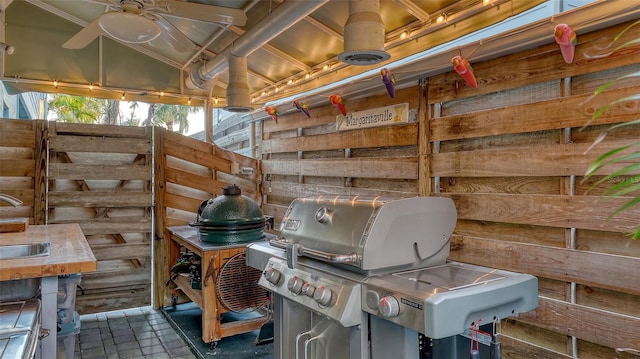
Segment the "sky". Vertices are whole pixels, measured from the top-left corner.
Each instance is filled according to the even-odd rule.
[[[193,114],[189,114],[188,118],[189,120],[189,127],[188,131],[185,135],[191,135],[200,132],[204,130],[204,112],[201,110]],[[133,115],[135,119],[141,120],[146,119],[149,105],[146,103],[138,102],[138,106]],[[120,101],[120,111],[124,119],[128,119],[131,118],[131,106],[132,102],[124,101]]]

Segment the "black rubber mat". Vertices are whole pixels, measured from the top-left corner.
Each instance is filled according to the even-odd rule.
[[[235,359],[256,358],[273,359],[273,343],[269,343],[256,345],[259,332],[258,330],[223,338],[218,342],[213,350],[208,343],[204,343],[201,337],[202,334],[201,329],[202,311],[193,303],[180,304],[175,307],[166,307],[162,310],[170,323],[189,345],[196,356],[200,358],[231,358]],[[224,313],[222,321],[232,321],[257,315],[250,313],[246,314],[228,313]]]

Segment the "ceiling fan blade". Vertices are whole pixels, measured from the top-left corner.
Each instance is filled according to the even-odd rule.
[[[194,43],[185,35],[168,21],[162,17],[156,14],[154,15],[156,23],[161,29],[160,37],[168,43],[172,47],[177,51],[182,53],[191,51],[195,51],[196,47]]]
[[[173,16],[198,20],[208,22],[241,26],[245,25],[247,18],[243,10],[212,5],[208,5],[190,2],[174,0],[163,0],[156,3],[158,5],[166,5],[170,11],[162,13],[169,16]]]
[[[84,28],[67,41],[62,45],[63,48],[72,49],[80,49],[85,47],[102,34],[102,29],[100,28],[99,21],[100,17],[98,17]]]

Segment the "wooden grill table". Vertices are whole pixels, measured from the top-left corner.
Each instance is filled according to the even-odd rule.
[[[43,338],[41,342],[41,347],[43,358],[48,358],[52,353],[56,353],[57,339],[57,307],[58,275],[96,271],[97,262],[79,224],[52,224],[50,225],[29,225],[23,232],[0,233],[1,245],[25,244],[43,242],[49,242],[51,246],[49,256],[8,259],[0,261],[0,281],[34,278],[41,278],[42,328],[49,329],[49,335]]]
[[[176,263],[180,257],[180,246],[184,247],[201,258],[201,289],[193,289],[188,278],[182,275],[172,276],[174,282],[180,290],[194,302],[202,311],[202,340],[213,348],[221,338],[252,331],[260,328],[268,320],[264,312],[258,317],[221,323],[221,315],[228,311],[219,301],[217,296],[215,279],[225,262],[236,254],[245,252],[247,243],[223,245],[200,241],[198,229],[190,226],[175,226],[166,228],[170,235],[169,256],[168,260],[170,264]]]

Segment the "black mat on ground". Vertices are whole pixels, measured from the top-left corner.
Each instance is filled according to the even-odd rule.
[[[209,343],[204,343],[201,337],[202,333],[201,329],[202,311],[193,303],[180,304],[175,307],[166,307],[162,310],[168,320],[176,330],[187,342],[196,356],[200,358],[231,358],[235,359],[252,358],[256,358],[273,359],[273,343],[256,345],[256,340],[259,334],[258,330],[223,338],[217,344],[216,349],[211,349]],[[257,314],[251,313],[246,314],[228,313],[224,313],[222,322],[229,321],[255,316]]]

